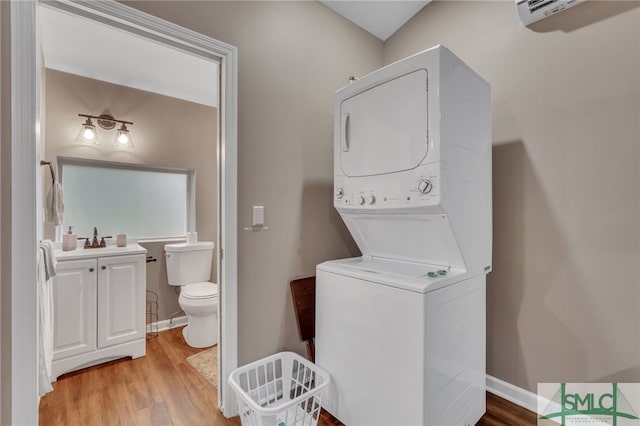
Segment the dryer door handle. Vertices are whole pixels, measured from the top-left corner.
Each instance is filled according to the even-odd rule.
[[[349,152],[350,147],[349,140],[349,121],[350,116],[349,113],[343,113],[341,121],[341,144],[342,152]]]

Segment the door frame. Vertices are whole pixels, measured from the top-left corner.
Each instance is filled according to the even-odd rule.
[[[41,234],[41,220],[42,198],[40,192],[40,52],[37,15],[39,6],[50,7],[103,23],[188,53],[216,60],[220,65],[220,123],[218,150],[219,178],[218,203],[219,207],[218,258],[218,273],[221,333],[219,407],[227,418],[237,414],[233,392],[225,379],[237,365],[237,98],[237,48],[114,1],[83,2],[52,0],[10,2],[11,32],[11,320],[11,424],[38,424],[38,336],[36,276],[36,255]]]

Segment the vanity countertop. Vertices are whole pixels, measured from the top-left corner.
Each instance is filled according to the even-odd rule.
[[[80,248],[70,251],[62,251],[61,248],[55,250],[56,261],[76,260],[88,258],[103,257],[125,255],[146,254],[148,250],[136,243],[130,243],[125,247],[118,247],[115,245],[109,245],[103,248],[89,248],[91,249]]]

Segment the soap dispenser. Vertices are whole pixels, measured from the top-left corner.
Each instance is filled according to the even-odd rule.
[[[63,237],[63,243],[62,245],[63,251],[71,251],[76,249],[77,247],[77,235],[72,233],[72,226],[69,226],[68,233],[64,234]]]

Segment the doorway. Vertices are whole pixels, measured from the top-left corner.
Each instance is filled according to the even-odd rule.
[[[40,102],[39,93],[40,53],[38,36],[38,9],[48,7],[103,24],[190,54],[216,61],[220,64],[220,89],[218,162],[219,166],[218,202],[217,273],[219,287],[221,352],[219,356],[219,407],[226,417],[236,415],[232,392],[224,379],[237,366],[237,202],[237,145],[236,140],[237,52],[234,47],[138,11],[116,2],[89,2],[80,4],[55,1],[45,3],[17,2],[11,4],[12,56],[12,154],[14,158],[12,172],[12,232],[11,254],[12,278],[12,305],[11,314],[12,334],[11,355],[12,367],[11,378],[12,424],[37,424],[38,410],[37,385],[37,326],[35,278],[36,262],[34,254],[41,234],[40,159],[39,132]]]

